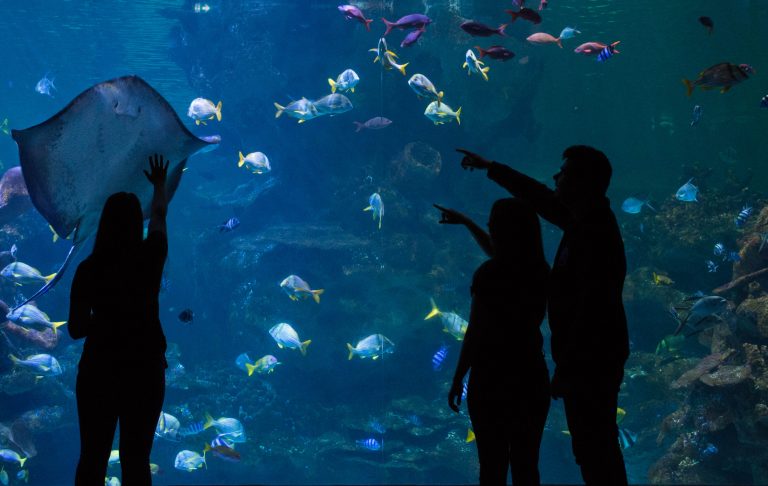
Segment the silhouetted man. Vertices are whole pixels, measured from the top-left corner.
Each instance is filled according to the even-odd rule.
[[[554,178],[556,187],[554,191],[531,178],[505,165],[490,161],[474,153],[459,149],[464,155],[462,168],[487,170],[489,177],[514,195],[528,201],[540,216],[565,231],[551,270],[548,309],[549,323],[552,333],[552,354],[556,367],[551,386],[553,397],[563,399],[575,457],[587,486],[622,486],[628,484],[619,442],[616,415],[618,393],[623,376],[623,367],[629,353],[627,324],[622,301],[622,292],[626,266],[623,243],[615,217],[605,196],[612,173],[610,163],[603,153],[591,147],[578,145],[567,148],[563,154],[564,163]]]

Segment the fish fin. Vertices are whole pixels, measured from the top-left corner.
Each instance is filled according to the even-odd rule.
[[[398,69],[405,77],[406,73],[406,69],[405,71],[406,66],[410,63],[406,63],[398,66]]]
[[[379,217],[378,229],[380,230],[382,226],[382,215],[380,212]]]
[[[203,428],[204,430],[210,428],[213,424],[214,420],[212,416],[208,413],[206,412],[205,414],[206,420],[203,426]]]
[[[466,440],[465,438],[465,443],[469,443],[475,440],[475,434],[471,428],[468,428],[467,435]]]
[[[256,366],[250,363],[245,363],[246,369],[248,373],[248,376],[251,376],[256,368]]]
[[[54,334],[54,336],[57,332],[58,327],[60,327],[66,324],[68,322],[66,321],[57,321],[51,323],[52,325],[53,330]]]
[[[199,126],[201,122],[199,121],[201,120],[195,120],[195,124]]]
[[[513,22],[518,18],[519,14],[519,13],[509,9],[508,9],[504,11],[509,14],[512,18],[512,22]]]
[[[56,277],[57,273],[53,273],[49,275],[44,277],[43,277],[46,284],[47,284]]]
[[[501,24],[497,30],[497,33],[501,36],[506,36],[505,31],[505,30],[508,25],[509,24]]]
[[[9,353],[8,356],[11,361],[15,364],[18,364],[19,360],[20,362],[21,360],[11,353]]]
[[[563,47],[562,42],[560,37],[559,36],[556,40],[557,45],[562,49]]]
[[[723,94],[729,91],[731,87],[732,86],[724,86],[720,91],[721,94]]]
[[[364,19],[366,29],[369,31],[370,31],[370,25],[373,21],[373,19]]]
[[[331,87],[332,91],[332,93],[335,93],[337,89],[337,87],[336,83],[333,79],[329,78],[328,77],[328,82]]]
[[[374,208],[371,206],[369,206],[365,208],[364,207],[363,211],[372,211]]]
[[[301,119],[297,122],[300,124],[305,122],[307,120]]]
[[[456,111],[456,119],[458,124],[460,125],[460,118],[462,107],[458,107],[460,108]]]
[[[52,233],[53,233],[53,237],[52,241],[55,243],[59,238],[58,234],[57,233],[50,223],[48,226]]]
[[[243,152],[239,152],[239,158],[238,167],[242,167],[243,166],[245,162],[245,158],[242,153]]]
[[[395,24],[382,17],[381,19],[385,25],[386,29],[383,35],[383,37],[387,36],[391,31],[393,27]]]
[[[320,295],[324,293],[324,289],[317,289],[311,291],[312,296],[316,303],[320,304]]]
[[[349,343],[347,343],[347,347],[349,351],[348,360],[352,360],[355,353],[354,354],[354,350],[355,348]]]
[[[355,121],[353,122],[356,126],[356,133],[358,132],[364,127],[364,123],[359,122]]]
[[[484,58],[487,53],[487,51],[483,49],[479,46],[475,46],[475,49],[479,52],[481,60],[483,58]]]
[[[468,63],[466,62],[465,61],[462,65],[462,69],[464,69],[468,68]]]
[[[277,343],[278,347],[281,349],[285,348],[284,347],[283,344],[279,343]]]
[[[23,468],[25,462],[27,461],[28,457],[25,457],[20,459],[20,468]]]
[[[217,105],[216,108],[215,115],[218,122],[219,120],[219,123],[222,119],[222,112],[221,114],[222,106],[222,101],[220,100]]]
[[[377,63],[379,61],[379,57],[378,55],[374,58],[373,63]]]
[[[437,98],[438,106],[439,107],[444,96],[444,92],[442,91],[441,91],[437,94]]]
[[[396,53],[392,51],[388,50],[385,52],[395,59],[399,58],[398,57]]]
[[[684,78],[682,81],[686,87],[687,92],[687,96],[689,96],[690,97],[694,89],[694,87],[690,80]]]
[[[431,319],[432,318],[440,314],[440,311],[436,305],[436,304],[433,298],[430,298],[430,302],[432,309],[429,313],[424,319],[425,320]]]
[[[484,67],[486,68],[482,68],[480,71],[486,81],[490,80],[487,74],[490,69],[490,67]]]
[[[310,340],[306,340],[308,341],[301,342],[300,347],[300,351],[303,356],[305,356],[307,348],[312,341]]]
[[[286,108],[282,106],[275,102],[274,105],[277,110],[276,115],[275,113],[275,118],[279,118],[283,113],[285,109]]]
[[[350,90],[353,94],[355,92],[355,88],[353,86],[352,88],[351,86]]]

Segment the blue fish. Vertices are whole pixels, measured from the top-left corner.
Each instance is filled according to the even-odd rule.
[[[734,221],[737,227],[741,228],[746,222],[746,221],[753,212],[753,208],[750,206],[744,206],[737,216]]]
[[[719,242],[714,245],[714,249],[713,252],[715,256],[723,256],[726,252],[726,250],[725,246],[721,243]]]
[[[227,438],[226,434],[220,434],[213,439],[210,444],[211,448],[214,449],[217,447],[223,447],[231,449],[234,447],[234,441]]]
[[[462,401],[466,400],[468,392],[468,386],[467,381],[464,381],[463,384],[462,391],[462,395],[461,397]]]
[[[371,451],[378,451],[382,449],[382,445],[379,441],[374,438],[365,439],[357,440],[356,444],[361,447]]]
[[[204,429],[204,424],[201,420],[201,422],[194,423],[187,427],[179,429],[179,435],[183,436],[183,437],[200,434]]]
[[[380,422],[374,419],[369,422],[369,427],[375,432],[382,434],[386,433],[386,427]]]
[[[615,45],[611,44],[606,46],[597,56],[597,62],[604,62],[613,57],[614,53],[619,52],[615,50]]]
[[[621,427],[619,429],[619,444],[622,450],[626,449],[633,446],[637,440],[637,436],[638,435],[625,428]]]
[[[760,102],[760,107],[765,109],[768,108],[768,95],[767,95],[763,97],[762,98]]]
[[[47,95],[53,97],[51,91],[57,89],[54,84],[54,78],[47,78],[50,73],[46,73],[44,77],[37,82],[35,87],[35,91],[41,94]]]
[[[703,115],[703,108],[699,105],[695,105],[693,109],[691,122],[689,126],[693,127],[698,124],[701,120]]]
[[[718,269],[718,265],[714,262],[712,260],[708,260],[705,262],[707,269],[708,273],[715,273]]]
[[[240,225],[240,221],[237,217],[233,217],[229,219],[223,224],[218,227],[220,232],[226,232],[234,230],[234,229]]]
[[[562,40],[574,38],[576,34],[580,34],[582,33],[574,28],[569,27],[565,27],[561,32],[559,37]]]
[[[448,348],[444,343],[434,354],[432,358],[432,365],[434,371],[439,371],[442,367],[444,361],[447,356],[448,352]]]
[[[692,184],[693,178],[691,178],[682,186],[677,190],[676,195],[676,199],[685,202],[697,202],[697,195],[699,190],[696,186]]]
[[[635,197],[629,197],[622,203],[621,210],[629,214],[640,214],[641,210],[644,205],[655,212],[655,210],[649,203],[648,199],[643,200]]]
[[[719,452],[719,449],[713,444],[708,442],[707,446],[700,451],[700,456],[703,458],[707,458],[711,457],[715,455]]]

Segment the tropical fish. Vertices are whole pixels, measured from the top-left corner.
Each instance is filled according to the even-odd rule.
[[[686,87],[688,96],[691,95],[696,86],[698,86],[705,90],[720,88],[720,93],[725,93],[733,86],[747,79],[749,75],[754,73],[754,69],[749,64],[741,64],[737,65],[729,63],[719,63],[706,69],[699,74],[696,80],[692,81],[683,78],[683,82]]]
[[[269,333],[276,342],[279,348],[298,349],[302,355],[306,355],[306,350],[311,341],[312,340],[302,341],[300,340],[298,334],[290,324],[286,323],[280,323],[270,328]]]
[[[622,41],[616,41],[608,45],[598,42],[591,41],[582,44],[573,50],[576,53],[588,55],[599,55],[605,48],[609,46],[613,48],[613,53],[620,53],[615,47]]]
[[[191,309],[187,308],[187,309],[182,310],[178,316],[179,321],[183,322],[184,323],[189,323],[193,321],[194,319],[194,311]]]
[[[618,430],[619,439],[619,444],[622,450],[626,449],[633,446],[637,440],[637,436],[638,435],[625,428],[621,427]]]
[[[12,281],[17,285],[42,283],[46,284],[53,280],[56,276],[56,272],[47,276],[43,276],[38,270],[22,262],[17,261],[9,264],[0,271],[0,275]]]
[[[161,411],[155,430],[155,437],[175,441],[179,441],[179,435],[180,423],[178,419],[172,415]]]
[[[454,119],[460,124],[460,117],[462,108],[460,107],[454,112],[451,107],[444,103],[438,104],[435,100],[429,104],[425,110],[424,115],[431,120],[437,125],[448,123]]]
[[[656,355],[660,355],[664,354],[675,355],[679,352],[680,346],[684,343],[685,337],[683,336],[667,335],[658,343],[655,352]]]
[[[62,369],[58,361],[52,356],[48,354],[41,354],[31,355],[22,360],[11,354],[8,355],[15,365],[27,368],[42,376],[56,376],[62,374]]]
[[[210,414],[206,413],[206,420],[203,426],[204,430],[213,427],[216,429],[218,435],[226,436],[229,441],[240,443],[245,442],[245,434],[243,425],[238,419],[226,417],[221,417],[215,420]]]
[[[193,435],[197,435],[201,433],[205,430],[204,426],[204,422],[195,422],[189,426],[179,429],[179,435],[183,437],[191,436]]]
[[[663,285],[670,285],[674,284],[674,281],[666,275],[660,274],[658,274],[654,272],[652,272],[652,279],[654,284],[658,286]]]
[[[272,373],[277,365],[281,364],[274,355],[266,355],[252,364],[248,363],[244,363],[246,368],[249,376],[251,376],[254,372],[261,374]]]
[[[741,257],[738,251],[730,251],[725,259],[725,261],[737,262],[741,261]]]
[[[338,75],[336,81],[328,77],[328,82],[332,89],[332,93],[336,93],[337,90],[345,92],[350,91],[354,93],[355,87],[359,83],[360,79],[356,72],[351,69],[347,69]]]
[[[425,28],[419,28],[421,29],[414,30],[407,34],[399,46],[402,48],[410,47],[417,42],[426,30]]]
[[[706,260],[705,263],[708,273],[713,273],[717,272],[718,268],[718,266],[715,262],[711,260]]]
[[[241,455],[231,447],[227,445],[222,444],[218,444],[214,446],[206,445],[203,452],[212,452],[216,456],[224,460],[231,462],[239,462],[241,459]]]
[[[544,44],[555,43],[561,48],[563,47],[560,36],[556,38],[548,33],[539,32],[541,33],[535,33],[527,37],[527,41],[534,44]]]
[[[196,98],[189,105],[187,116],[195,120],[196,125],[206,124],[205,120],[213,120],[214,118],[221,122],[222,116],[221,110],[222,108],[222,100],[215,104],[210,100],[203,98]]]
[[[747,220],[753,212],[753,207],[745,205],[735,218],[735,222],[736,226],[740,228],[743,227]]]
[[[720,319],[718,315],[728,309],[728,302],[725,298],[718,296],[704,296],[698,298],[690,308],[684,318],[680,318],[675,308],[671,307],[670,312],[674,318],[678,321],[678,326],[673,334],[677,336],[686,325],[694,331],[686,336],[695,334],[707,328],[699,326],[706,321],[719,321]]]
[[[391,22],[382,17],[381,19],[386,26],[386,30],[383,36],[385,36],[389,34],[393,28],[404,29],[414,28],[415,29],[423,29],[433,21],[428,16],[421,14],[409,14],[399,19],[395,22]]]
[[[444,361],[447,356],[448,352],[448,348],[444,343],[434,354],[432,357],[432,366],[434,371],[439,371],[442,367]]]
[[[358,446],[371,451],[378,451],[382,449],[382,445],[379,441],[374,438],[365,439],[357,440],[356,443]]]
[[[358,20],[359,22],[364,24],[367,30],[370,31],[370,25],[373,21],[373,19],[366,19],[364,15],[361,10],[357,7],[350,5],[338,5],[338,10],[344,14],[346,20]]]
[[[47,95],[53,98],[52,91],[57,89],[54,84],[54,78],[47,78],[50,73],[46,73],[43,78],[38,81],[35,86],[35,91],[40,94]]]
[[[471,21],[465,21],[460,26],[460,28],[469,34],[476,37],[488,37],[495,34],[501,36],[506,36],[505,31],[507,24],[501,24],[499,27],[495,29],[479,22]]]
[[[571,27],[565,27],[561,32],[559,37],[562,41],[563,40],[574,38],[576,34],[581,34],[581,32]]]
[[[377,53],[373,63],[380,62],[383,68],[388,70],[393,68],[401,72],[404,76],[406,75],[405,68],[410,63],[407,63],[400,65],[395,62],[397,55],[388,49],[385,38],[383,37],[378,40],[377,48],[369,49],[369,52]]]
[[[450,334],[459,341],[463,340],[465,334],[468,326],[468,322],[453,312],[443,312],[438,309],[433,299],[430,299],[432,309],[424,319],[427,320],[437,316],[439,316],[444,327],[443,331]]]
[[[55,335],[59,326],[65,325],[67,321],[61,321],[51,322],[49,316],[32,304],[25,304],[12,310],[6,315],[6,319],[17,324],[27,326],[34,325],[53,329]]]
[[[713,20],[709,17],[705,16],[700,16],[698,19],[699,23],[703,25],[706,29],[708,34],[712,35],[714,28],[714,24]]]
[[[242,152],[239,152],[239,156],[238,167],[242,167],[244,166],[254,174],[263,174],[271,171],[271,168],[269,160],[265,154],[261,152],[253,152],[244,157]]]
[[[354,108],[348,97],[338,93],[332,93],[314,101],[313,103],[317,110],[318,116],[325,115],[334,116],[348,111]]]
[[[491,67],[481,67],[485,64],[476,58],[473,50],[468,49],[465,54],[465,61],[462,66],[462,68],[467,69],[468,76],[472,74],[473,72],[482,74],[481,75],[487,82],[489,78],[487,74]]]
[[[28,458],[26,457],[22,458],[19,454],[12,450],[8,449],[0,449],[0,459],[6,462],[17,462],[22,469],[24,464]]]
[[[540,15],[536,11],[526,7],[521,7],[519,11],[516,12],[512,10],[505,10],[512,18],[513,23],[518,17],[531,22],[535,25],[541,23],[542,19]]]
[[[411,88],[419,97],[430,98],[434,99],[439,105],[444,95],[443,91],[438,92],[434,85],[426,76],[416,73],[408,80],[408,84]]]
[[[347,348],[349,352],[348,359],[350,360],[355,356],[362,358],[371,358],[375,360],[381,357],[385,354],[394,352],[394,343],[382,334],[373,334],[359,341],[356,346],[353,347],[350,343],[347,343]]]
[[[516,55],[512,51],[502,46],[498,45],[494,45],[486,49],[476,46],[475,47],[478,51],[480,55],[481,59],[487,56],[493,59],[505,61],[511,59]]]
[[[312,290],[306,282],[298,276],[294,275],[288,275],[279,285],[292,300],[296,301],[300,298],[306,298],[311,295],[316,303],[320,303],[320,295],[324,293],[324,289],[320,289]]]
[[[205,465],[205,458],[196,452],[188,450],[182,450],[176,455],[174,463],[175,468],[182,471],[191,472],[201,468]]]
[[[383,117],[374,117],[363,123],[357,121],[353,122],[357,127],[355,131],[358,132],[364,128],[371,130],[377,130],[385,128],[392,124],[392,121],[387,118]]]
[[[236,217],[231,217],[224,223],[218,226],[219,232],[227,232],[232,231],[240,225],[240,220]]]
[[[381,229],[383,215],[384,213],[384,208],[383,203],[381,197],[378,193],[374,193],[369,196],[369,205],[363,211],[371,211],[373,219],[375,220],[378,218],[379,222],[378,224],[378,228]]]
[[[614,48],[617,43],[614,43],[603,48],[601,52],[598,55],[596,61],[599,62],[604,62],[611,58],[614,54],[620,52]]]
[[[703,108],[699,105],[695,105],[692,112],[692,116],[690,124],[691,128],[692,127],[698,124],[701,120],[703,116]]]
[[[697,195],[699,191],[698,187],[692,184],[693,178],[691,178],[682,186],[677,190],[675,198],[679,200],[685,202],[697,202]]]
[[[643,206],[647,206],[651,209],[655,211],[655,210],[649,203],[648,199],[643,200],[635,197],[630,197],[625,199],[621,207],[622,211],[631,214],[636,214],[640,213]]]
[[[714,245],[713,254],[716,256],[722,256],[726,253],[726,249],[724,245],[719,242]]]
[[[247,353],[242,353],[236,358],[235,362],[236,366],[242,370],[248,372],[248,369],[246,365],[251,364],[252,360],[250,358]]]
[[[306,121],[320,116],[316,107],[311,101],[305,98],[301,98],[300,100],[292,102],[285,106],[282,106],[275,102],[274,105],[277,110],[274,118],[279,118],[284,113],[293,118],[298,119],[298,123],[303,123]]]

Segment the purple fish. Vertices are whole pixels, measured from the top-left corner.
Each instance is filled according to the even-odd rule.
[[[411,31],[404,39],[400,45],[401,48],[409,47],[417,42],[418,40],[425,31],[425,28],[421,28],[416,30]]]
[[[420,14],[411,14],[403,17],[393,23],[382,17],[381,20],[385,23],[386,27],[385,36],[394,28],[405,29],[412,28],[423,29],[433,21],[428,16]]]
[[[487,37],[496,34],[502,36],[506,36],[504,31],[508,24],[502,24],[496,29],[494,29],[481,23],[473,21],[465,21],[460,26],[460,28],[472,36]]]
[[[364,128],[372,130],[377,130],[385,128],[392,124],[392,121],[384,117],[374,117],[363,123],[355,121],[354,123],[357,127],[356,132],[358,132]]]
[[[364,24],[367,30],[370,31],[370,24],[374,19],[366,19],[364,15],[361,10],[357,7],[350,5],[341,5],[337,7],[339,11],[342,12],[347,20],[355,19]]]

